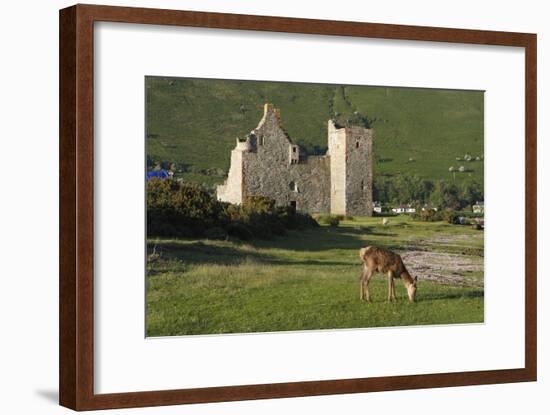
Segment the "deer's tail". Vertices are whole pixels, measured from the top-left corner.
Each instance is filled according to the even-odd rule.
[[[366,246],[368,247],[361,248],[359,251],[359,256],[362,262],[364,262],[365,258],[365,257],[368,252],[372,247],[370,246]]]

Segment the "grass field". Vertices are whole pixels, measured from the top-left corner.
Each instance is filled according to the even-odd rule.
[[[294,231],[283,237],[249,242],[194,240],[148,240],[148,254],[155,250],[155,259],[147,264],[147,336],[158,336],[371,327],[433,324],[476,323],[484,321],[483,256],[483,232],[468,227],[443,223],[414,222],[404,216],[391,218],[388,226],[382,226],[380,218],[357,218],[345,221],[337,228],[324,226],[304,231]],[[410,273],[419,277],[417,303],[410,304],[406,299],[406,291],[401,282],[396,280],[398,302],[386,303],[387,283],[385,276],[375,275],[370,285],[373,302],[369,304],[359,301],[359,277],[361,270],[357,249],[367,245],[383,246],[401,253]]]
[[[375,176],[407,173],[433,180],[445,179],[458,183],[473,181],[483,182],[483,160],[475,161],[476,156],[483,156],[484,102],[483,92],[425,89],[245,81],[208,80],[175,78],[147,77],[145,82],[146,94],[146,112],[147,154],[156,161],[165,160],[189,167],[193,171],[179,175],[186,180],[210,185],[223,182],[229,167],[230,153],[235,144],[235,138],[244,136],[257,125],[262,116],[264,102],[269,102],[280,108],[282,121],[292,140],[311,152],[315,150],[325,152],[327,144],[327,120],[334,117],[336,113],[348,116],[358,110],[373,120],[374,138]],[[463,164],[469,172],[452,175],[449,171],[450,165],[457,169]],[[210,175],[200,174],[203,169],[219,169],[222,174]],[[462,157],[467,153],[475,158],[472,162],[457,161],[455,157]]]

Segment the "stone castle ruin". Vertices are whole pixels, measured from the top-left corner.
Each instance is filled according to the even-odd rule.
[[[225,184],[217,186],[217,196],[219,200],[236,204],[240,204],[246,196],[260,195],[274,199],[277,205],[290,206],[298,210],[313,213],[326,213],[348,215],[372,215],[373,208],[372,197],[373,180],[372,167],[372,130],[361,127],[340,127],[332,120],[328,120],[328,150],[325,155],[311,155],[301,154],[299,146],[293,143],[281,126],[279,110],[269,104],[265,104],[263,117],[256,128],[249,133],[244,140],[237,139],[236,146],[232,151],[230,169]]]

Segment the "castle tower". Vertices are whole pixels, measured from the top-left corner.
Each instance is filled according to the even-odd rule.
[[[330,158],[330,179],[331,183],[330,196],[330,210],[331,214],[371,216],[373,211],[372,194],[373,187],[372,182],[373,178],[372,169],[372,130],[361,127],[339,127],[330,119],[328,125],[328,143]]]
[[[217,196],[218,200],[236,204],[241,204],[244,196],[244,154],[252,151],[255,143],[250,136],[244,141],[242,141],[237,138],[235,148],[232,150],[231,155],[230,167],[227,180],[223,185],[217,185]]]

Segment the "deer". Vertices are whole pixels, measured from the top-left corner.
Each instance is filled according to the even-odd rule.
[[[407,270],[400,256],[392,251],[383,248],[372,246],[367,246],[359,250],[359,256],[363,265],[363,270],[360,279],[360,298],[362,301],[371,302],[368,286],[370,279],[375,272],[386,273],[388,278],[388,302],[396,300],[394,279],[397,278],[401,279],[407,290],[408,298],[411,303],[415,301],[417,288],[417,277],[412,277]]]

